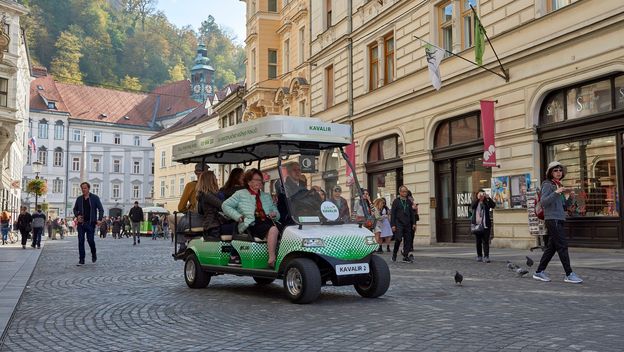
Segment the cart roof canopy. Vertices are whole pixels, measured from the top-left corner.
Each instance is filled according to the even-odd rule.
[[[280,116],[271,116],[254,120],[233,126],[216,130],[197,136],[195,140],[173,146],[172,161],[183,163],[195,163],[200,162],[224,164],[230,164],[245,163],[262,159],[274,158],[280,156],[280,147],[282,154],[312,154],[316,151],[349,145],[352,141],[351,127],[349,125],[325,122],[316,118]]]

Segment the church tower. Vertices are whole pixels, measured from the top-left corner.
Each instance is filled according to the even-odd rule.
[[[198,44],[197,55],[194,62],[195,64],[191,70],[191,78],[192,98],[200,103],[204,103],[208,97],[213,95],[214,89],[213,83],[214,69],[210,64],[210,60],[207,56],[207,51],[204,44]]]

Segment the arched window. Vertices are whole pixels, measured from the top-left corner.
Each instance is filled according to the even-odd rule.
[[[41,139],[47,139],[48,137],[48,124],[47,120],[43,119],[39,121],[38,126],[38,138]]]
[[[44,165],[44,166],[47,165],[47,149],[45,146],[41,146],[38,151],[38,161]]]
[[[57,140],[63,140],[64,138],[64,125],[63,121],[59,120],[55,122],[54,131],[54,139]]]
[[[63,149],[59,147],[58,147],[54,149],[53,162],[53,166],[56,167],[62,167],[63,165]]]
[[[439,124],[436,130],[434,141],[434,147],[437,148],[460,144],[477,140],[481,138],[480,119],[478,113],[452,119],[446,120]]]
[[[369,194],[374,198],[382,197],[387,199],[390,203],[396,196],[398,192],[398,188],[403,182],[403,163],[399,156],[403,154],[401,139],[396,134],[377,139],[371,142],[368,148],[366,156],[366,171],[368,175],[368,186]]]
[[[367,162],[379,162],[394,159],[399,157],[402,153],[402,147],[399,142],[399,139],[397,135],[390,136],[375,140],[371,143],[369,149],[368,148]]]

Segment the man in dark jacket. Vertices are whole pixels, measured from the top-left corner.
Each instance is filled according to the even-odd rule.
[[[403,262],[411,263],[412,261],[409,256],[409,252],[412,246],[413,239],[411,234],[415,226],[415,214],[411,202],[408,197],[408,188],[404,185],[399,188],[399,196],[393,202],[391,212],[391,224],[395,237],[395,241],[392,258],[392,261],[396,261],[397,254],[402,240],[403,242]]]
[[[84,265],[85,253],[84,243],[85,239],[85,235],[91,251],[92,257],[92,262],[95,263],[97,259],[94,236],[96,226],[98,226],[102,220],[104,213],[104,209],[98,196],[90,193],[90,185],[87,181],[80,184],[82,195],[77,198],[73,208],[73,212],[77,219],[77,223],[79,252],[79,261],[78,266]]]
[[[32,230],[32,217],[30,213],[28,213],[26,206],[20,206],[20,213],[17,220],[17,228],[19,229],[21,236],[21,240],[22,248],[25,250],[29,232]]]
[[[142,209],[139,205],[138,201],[134,201],[134,206],[130,209],[129,216],[131,222],[131,226],[133,237],[133,245],[137,245],[137,240],[140,245],[140,227],[142,220],[143,222],[144,214]]]

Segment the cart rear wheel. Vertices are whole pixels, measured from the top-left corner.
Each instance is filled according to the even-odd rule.
[[[210,283],[211,275],[206,272],[202,269],[200,264],[195,254],[193,253],[186,257],[184,269],[184,274],[187,285],[191,288],[204,288]]]

